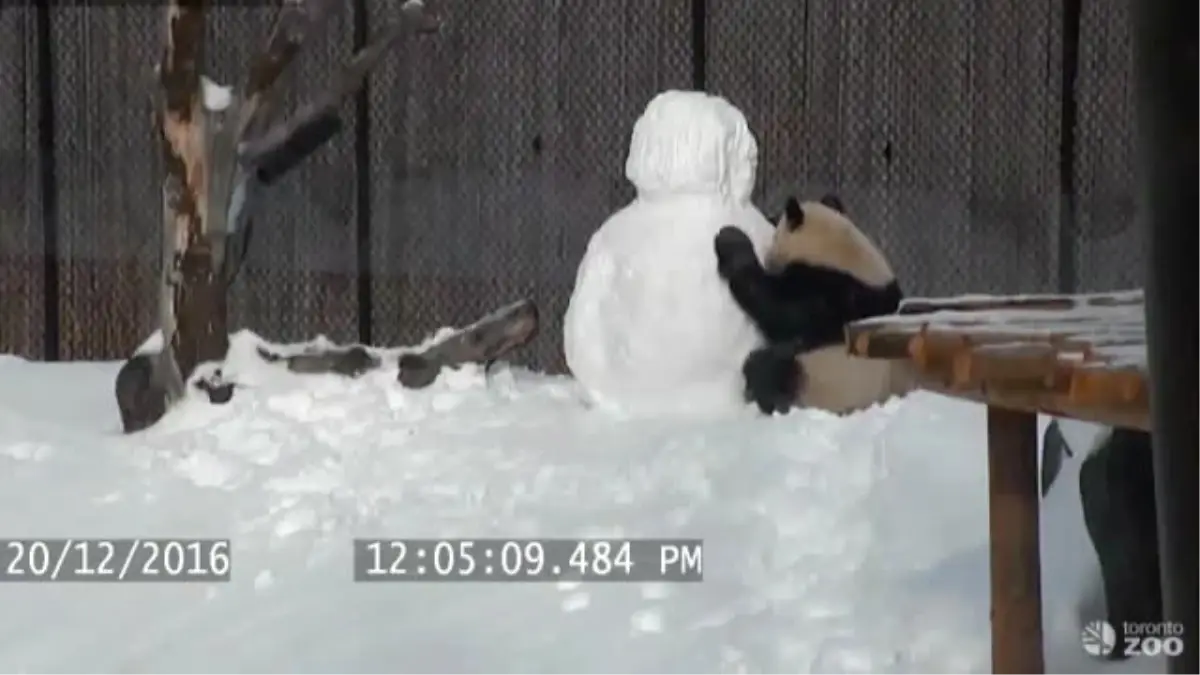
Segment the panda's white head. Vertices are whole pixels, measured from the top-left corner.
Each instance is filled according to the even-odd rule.
[[[773,241],[765,261],[768,270],[779,270],[791,263],[804,263],[821,266],[846,273],[869,286],[882,287],[895,280],[895,276],[887,260],[846,214],[843,204],[837,196],[829,194],[817,201],[798,202],[795,197],[789,197],[777,222]]]

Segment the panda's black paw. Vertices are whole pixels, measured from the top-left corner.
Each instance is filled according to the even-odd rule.
[[[789,411],[796,400],[801,382],[801,374],[791,349],[775,346],[770,346],[753,351],[747,358],[743,366],[743,373],[746,389],[746,397],[755,403],[763,414],[785,413]]]
[[[714,246],[718,263],[718,272],[722,278],[729,278],[741,270],[750,269],[759,265],[758,259],[751,242],[747,234],[735,226],[725,226],[719,231],[714,240]]]

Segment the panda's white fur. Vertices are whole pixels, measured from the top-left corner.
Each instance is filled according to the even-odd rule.
[[[821,202],[809,201],[800,205],[804,213],[803,225],[794,229],[789,227],[787,211],[779,216],[771,246],[766,255],[766,268],[770,271],[778,270],[790,263],[801,262],[820,265],[844,272],[871,287],[882,287],[895,280],[894,272],[886,259],[871,240],[844,213]]]
[[[766,256],[766,267],[770,270],[779,269],[791,262],[802,262],[820,265],[844,272],[871,287],[883,287],[896,279],[888,261],[871,240],[843,212],[817,201],[801,203],[804,214],[803,225],[794,229],[788,225],[786,212],[780,216],[772,245]],[[849,354],[846,345],[834,344],[803,353],[796,358],[806,379],[799,391],[797,404],[803,407],[822,409],[839,414],[854,412],[913,390],[914,383],[910,368],[905,362],[855,357]]]

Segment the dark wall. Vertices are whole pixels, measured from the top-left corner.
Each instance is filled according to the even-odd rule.
[[[45,354],[43,339],[46,290],[43,263],[44,247],[38,164],[37,76],[41,67],[38,59],[34,13],[30,8],[0,10],[0,156],[0,353],[16,353],[32,358],[42,358]]]
[[[329,338],[392,344],[414,342],[441,325],[460,324],[516,297],[533,297],[546,323],[528,358],[533,366],[561,368],[560,320],[587,237],[606,217],[633,197],[622,167],[632,122],[657,91],[699,85],[726,96],[744,111],[761,144],[757,202],[769,211],[787,194],[836,190],[891,257],[912,294],[1106,289],[1137,285],[1141,236],[1134,230],[1129,25],[1124,3],[1052,0],[1035,8],[1015,0],[758,0],[751,2],[672,0],[473,0],[450,0],[444,34],[402,45],[373,75],[367,93],[345,106],[346,131],[281,185],[234,292],[232,323],[278,339]],[[0,11],[0,296],[0,350],[37,358],[122,358],[152,330],[161,221],[152,69],[159,47],[160,9],[146,4],[36,7],[28,3]],[[370,27],[399,10],[391,0],[354,0],[288,75],[292,103],[314,94]],[[235,81],[271,23],[268,7],[227,4],[212,11],[209,68],[221,82]]]

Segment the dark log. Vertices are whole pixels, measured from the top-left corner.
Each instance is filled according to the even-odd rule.
[[[155,423],[165,414],[167,397],[165,387],[156,381],[154,373],[157,354],[143,354],[134,356],[125,362],[118,373],[115,384],[115,392],[124,433],[132,433],[147,428]]]
[[[521,300],[497,310],[421,351],[406,354],[400,357],[398,381],[408,388],[422,388],[430,385],[443,368],[455,366],[470,362],[489,364],[509,352],[527,343],[535,337],[539,328],[539,315],[535,304],[528,300]]]
[[[361,345],[339,346],[323,349],[311,349],[299,354],[289,355],[276,354],[262,347],[257,348],[258,355],[268,362],[284,362],[289,371],[302,374],[338,374],[353,378],[382,366],[382,360],[369,352],[367,348]]]
[[[398,381],[407,388],[423,388],[433,383],[443,368],[473,362],[487,365],[534,339],[539,327],[539,315],[535,304],[528,300],[521,300],[496,310],[466,327],[457,330],[436,343],[419,351],[400,355]],[[297,354],[280,354],[263,347],[257,349],[258,355],[269,363],[284,362],[290,372],[306,374],[338,374],[353,378],[382,366],[382,359],[364,345],[338,345],[325,348],[310,347]]]

